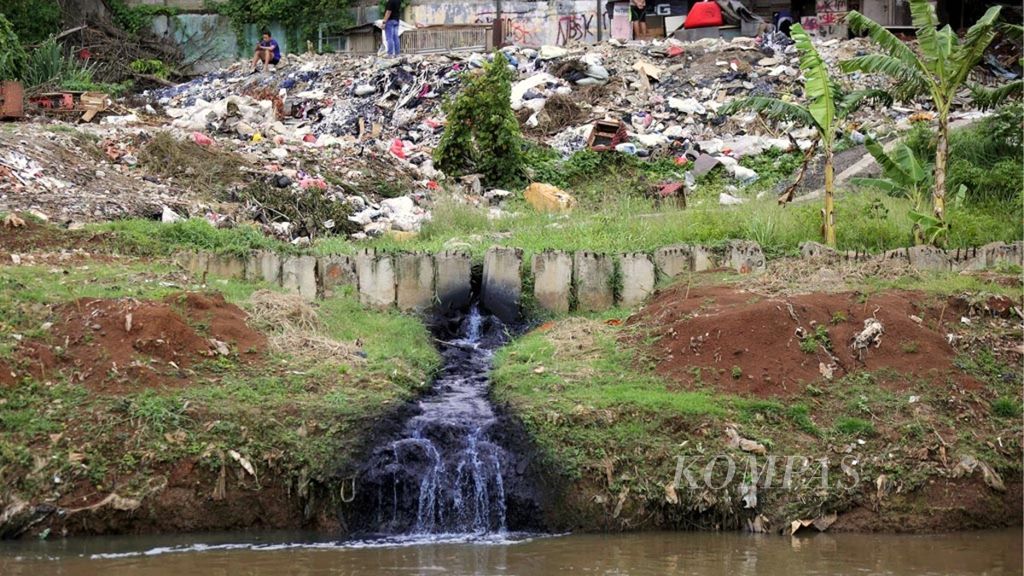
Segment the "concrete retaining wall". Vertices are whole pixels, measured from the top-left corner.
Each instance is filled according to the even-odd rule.
[[[561,251],[544,251],[533,256],[531,268],[534,278],[534,287],[533,294],[538,306],[543,310],[554,313],[566,313],[570,311],[571,299],[571,288],[573,269],[573,256]]]
[[[378,255],[375,250],[362,250],[355,256],[355,264],[360,302],[368,306],[380,308],[388,308],[396,303],[397,288],[394,265],[392,258],[389,254]]]
[[[514,248],[494,247],[487,251],[484,258],[483,275],[481,289],[481,301],[484,307],[506,322],[517,320],[519,316],[522,287],[521,269],[523,253],[521,249]]]
[[[614,261],[607,255],[584,251],[574,253],[573,262],[573,283],[576,293],[577,309],[581,311],[599,311],[614,307]]]
[[[331,297],[340,287],[351,286],[357,291],[361,302],[367,306],[417,311],[433,308],[443,311],[465,308],[472,300],[472,261],[469,252],[454,250],[436,254],[414,253],[393,254],[364,250],[353,256],[283,256],[266,250],[243,256],[180,252],[175,259],[179,266],[204,282],[208,276],[261,281],[291,289],[308,299]],[[658,278],[669,279],[690,273],[729,267],[739,273],[758,273],[766,270],[766,258],[757,243],[737,240],[717,248],[692,245],[671,245],[649,253],[602,254],[585,251],[573,253],[550,251],[534,254],[527,273],[532,276],[532,298],[540,310],[558,314],[573,311],[602,311],[617,305],[638,306],[653,292]],[[855,252],[840,252],[809,241],[800,246],[802,257],[829,262],[887,259],[924,271],[980,270],[1002,264],[1024,265],[1024,241],[1007,244],[999,242],[975,248],[943,250],[928,246],[897,249],[878,255]],[[483,306],[507,322],[519,318],[524,281],[523,253],[520,249],[495,247],[485,253],[480,297]]]

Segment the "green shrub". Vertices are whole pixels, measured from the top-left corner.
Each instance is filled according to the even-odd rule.
[[[20,41],[23,45],[32,45],[43,41],[50,36],[59,32],[61,27],[61,12],[60,3],[55,1],[23,0],[4,0],[0,11],[10,22],[17,34]]]
[[[991,408],[994,415],[1001,418],[1018,418],[1021,413],[1021,405],[1016,401],[1007,397],[1003,397],[993,401]]]
[[[511,81],[513,77],[504,54],[498,51],[491,62],[486,65],[482,73],[468,74],[459,93],[443,105],[447,123],[439,145],[433,154],[438,168],[453,176],[474,172],[482,173],[489,185],[496,186],[512,186],[522,181],[523,171],[523,142],[518,123],[510,105]]]
[[[25,66],[26,54],[16,33],[11,22],[0,12],[0,80],[20,79]]]

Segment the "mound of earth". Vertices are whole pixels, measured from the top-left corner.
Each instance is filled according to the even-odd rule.
[[[36,379],[45,380],[60,374],[73,383],[80,383],[93,390],[115,393],[162,385],[183,385],[189,381],[187,369],[205,360],[236,354],[241,358],[256,359],[266,350],[267,342],[265,336],[247,325],[245,312],[216,293],[179,293],[158,301],[142,301],[130,298],[116,299],[79,299],[54,309],[55,320],[46,338],[26,343],[17,360],[17,367],[29,371]]]
[[[0,261],[10,262],[12,254],[79,249],[98,250],[104,247],[111,239],[107,234],[82,231],[69,231],[50,224],[46,224],[26,215],[10,214],[0,220]]]
[[[722,392],[770,397],[795,395],[803,391],[807,384],[825,378],[836,379],[853,372],[888,369],[907,376],[926,378],[934,382],[950,381],[970,389],[980,384],[953,367],[955,352],[941,323],[959,320],[955,307],[928,307],[926,296],[913,292],[891,291],[870,295],[854,293],[813,294],[768,298],[730,287],[704,287],[688,289],[681,285],[658,294],[630,323],[637,328],[656,364],[657,372],[690,388],[710,384]],[[870,318],[880,322],[885,332],[867,347],[858,349],[853,342]]]

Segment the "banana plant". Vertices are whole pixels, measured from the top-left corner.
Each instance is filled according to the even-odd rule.
[[[908,214],[914,224],[913,229],[915,244],[934,243],[950,230],[947,220],[940,220],[928,213],[927,209],[934,182],[934,173],[933,166],[925,160],[918,158],[913,149],[903,142],[894,143],[888,153],[878,141],[869,138],[865,144],[867,149],[883,170],[880,178],[851,178],[851,184],[872,188],[886,193],[891,196],[905,198],[911,201],[914,207]],[[966,187],[962,184],[950,203],[955,207],[961,203],[966,194]]]
[[[920,55],[884,27],[856,11],[849,12],[845,21],[854,33],[866,33],[885,52],[857,57],[840,63],[843,72],[859,71],[865,73],[887,75],[894,79],[893,94],[899,100],[909,100],[921,94],[928,94],[934,105],[938,121],[937,147],[934,166],[935,176],[932,197],[933,218],[941,223],[945,220],[946,200],[946,180],[949,145],[949,114],[954,99],[959,89],[964,86],[971,71],[978,63],[995,36],[1000,7],[993,6],[972,26],[961,41],[949,25],[940,29],[933,5],[927,0],[910,0],[910,9],[920,49]]]
[[[837,129],[842,121],[868,99],[890,102],[891,98],[886,92],[879,90],[862,90],[844,93],[842,89],[830,76],[826,65],[815,48],[809,34],[798,24],[794,24],[790,34],[800,54],[800,66],[804,79],[804,91],[807,101],[805,106],[771,97],[749,97],[736,100],[724,107],[720,112],[726,115],[731,115],[742,109],[752,110],[775,121],[791,121],[814,129],[818,132],[814,146],[820,146],[823,152],[825,185],[823,220],[824,239],[827,245],[836,246],[836,224],[834,204],[834,151]],[[782,204],[792,200],[793,187],[779,198]],[[806,156],[802,173],[813,154],[809,152]]]
[[[851,178],[851,184],[873,188],[885,192],[891,196],[907,198],[913,202],[915,211],[920,211],[926,209],[933,184],[932,166],[922,161],[907,144],[900,142],[894,144],[890,152],[886,152],[882,145],[874,139],[868,139],[865,144],[866,148],[883,170],[880,178]]]

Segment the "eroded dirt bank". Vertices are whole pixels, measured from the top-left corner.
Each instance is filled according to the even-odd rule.
[[[731,529],[788,533],[799,520],[831,530],[918,532],[1002,527],[1021,525],[1021,306],[1019,277],[1015,273],[972,278],[904,277],[840,292],[772,290],[762,282],[694,278],[663,290],[638,311],[548,322],[503,351],[496,377],[496,395],[523,419],[549,464],[549,478],[561,495],[549,516],[555,526],[570,530]],[[774,481],[752,480],[774,457],[777,469]],[[797,457],[792,485],[781,485],[789,457]],[[865,330],[877,321],[883,329],[866,341]],[[822,461],[827,462],[828,483],[822,483]],[[802,457],[812,464],[800,474]],[[736,463],[731,477],[726,461]],[[760,468],[748,467],[752,457]]]

